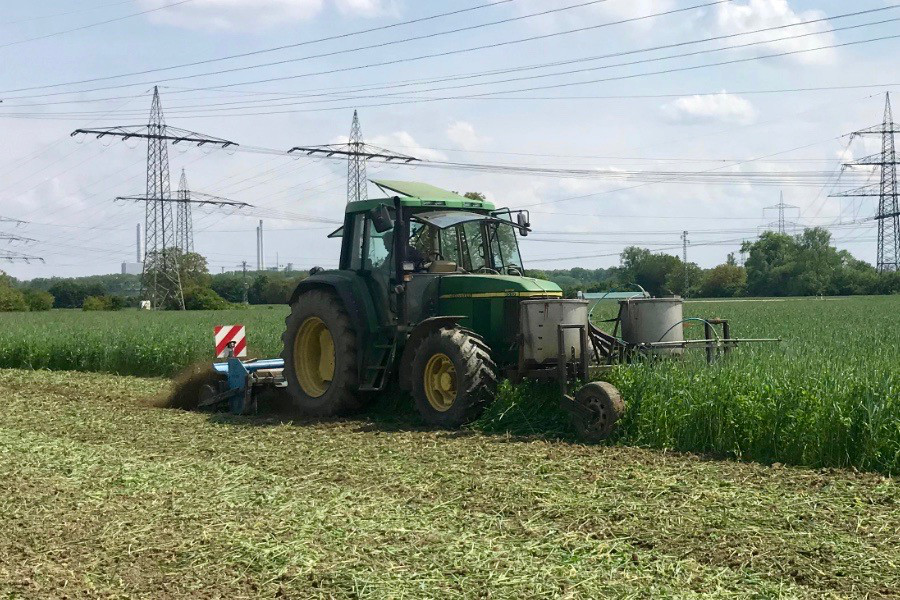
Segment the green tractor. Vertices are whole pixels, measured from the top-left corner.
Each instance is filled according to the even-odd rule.
[[[426,184],[394,181],[373,181],[387,196],[347,204],[343,226],[328,236],[342,239],[339,269],[314,268],[294,291],[283,337],[284,381],[294,405],[307,415],[322,416],[342,415],[362,408],[370,394],[383,390],[396,375],[400,388],[410,393],[425,423],[453,429],[476,419],[494,398],[499,379],[541,378],[559,381],[562,405],[573,414],[576,429],[587,438],[600,439],[609,435],[625,407],[617,390],[607,382],[586,383],[572,398],[566,391],[571,380],[588,381],[588,356],[609,355],[615,337],[596,338],[597,330],[588,323],[586,301],[565,299],[556,283],[528,277],[519,254],[517,235],[528,235],[528,212],[497,208],[488,201],[472,199]]]

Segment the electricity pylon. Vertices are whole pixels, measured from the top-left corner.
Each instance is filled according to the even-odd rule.
[[[178,199],[176,215],[176,245],[185,253],[193,252],[194,250],[190,193],[188,186],[185,170],[182,169],[177,195]]]
[[[878,209],[875,219],[878,223],[878,234],[876,268],[880,273],[900,270],[900,203],[898,203],[897,164],[894,142],[894,134],[900,132],[897,124],[893,122],[889,93],[886,93],[883,120],[881,124],[854,132],[850,136],[880,135],[882,143],[881,152],[846,164],[847,167],[862,166],[873,166],[880,169],[880,179],[879,183],[831,195],[837,197],[854,197],[877,196],[879,200]]]
[[[179,199],[172,199],[169,174],[168,143],[176,144],[183,142],[194,143],[199,146],[214,145],[223,148],[238,145],[233,142],[182,129],[167,126],[163,116],[158,88],[154,87],[152,104],[148,124],[144,126],[120,126],[104,128],[77,129],[70,135],[93,134],[99,139],[108,135],[125,139],[138,138],[147,140],[147,178],[145,195],[121,197],[117,200],[137,200],[145,202],[145,250],[141,288],[142,296],[148,296],[153,308],[170,308],[185,309],[178,264],[178,245],[176,239],[176,224],[173,218],[172,204]],[[203,203],[222,205],[227,204],[208,200]],[[244,205],[240,203],[226,203],[231,205]]]
[[[778,216],[776,222],[769,223],[770,227],[776,226],[779,234],[786,234],[786,224],[788,223],[785,219],[785,209],[799,209],[799,207],[785,203],[783,192],[780,192],[780,200],[778,204],[771,206],[765,207],[764,210],[778,209]],[[789,224],[795,227],[798,223],[790,222]]]
[[[363,140],[357,112],[354,110],[350,136],[347,143],[312,146],[299,146],[291,148],[287,153],[303,152],[309,155],[321,155],[327,158],[335,156],[346,156],[348,160],[347,203],[367,199],[366,162],[372,159],[379,159],[385,162],[395,161],[404,163],[419,162],[417,158],[367,144]]]

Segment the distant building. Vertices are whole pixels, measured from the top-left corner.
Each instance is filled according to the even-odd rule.
[[[124,274],[137,275],[141,275],[143,268],[143,264],[139,262],[123,262],[121,265],[121,273]]]

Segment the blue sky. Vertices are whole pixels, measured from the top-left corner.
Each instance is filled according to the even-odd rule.
[[[256,208],[243,214],[195,211],[195,243],[215,273],[255,259],[255,226],[265,219],[267,265],[335,266],[338,246],[324,237],[344,210],[346,164],[290,157],[268,151],[338,141],[348,134],[353,107],[358,108],[366,141],[430,161],[477,164],[479,169],[434,164],[415,167],[369,164],[369,176],[426,181],[452,190],[484,192],[499,205],[530,208],[535,233],[521,244],[527,267],[613,266],[623,246],[634,244],[680,254],[680,231],[689,231],[689,259],[707,268],[719,263],[778,216],[769,207],[784,193],[789,222],[830,227],[839,246],[872,263],[875,253],[875,226],[853,221],[874,215],[876,199],[830,199],[828,193],[864,184],[870,173],[858,170],[838,176],[842,161],[878,151],[879,139],[849,141],[843,134],[880,122],[885,92],[898,86],[898,39],[871,40],[900,34],[900,11],[885,1],[713,0],[424,2],[392,0],[88,0],[10,3],[0,20],[0,138],[0,216],[28,221],[23,225],[0,224],[0,232],[36,239],[29,244],[0,242],[0,249],[42,257],[45,261],[0,266],[20,278],[117,272],[122,261],[134,259],[134,225],[144,220],[141,205],[113,202],[114,196],[143,193],[146,148],[141,144],[68,137],[76,127],[146,123],[152,85],[159,84],[168,124],[240,142],[238,152],[179,147],[169,149],[173,190],[184,167],[192,189],[251,203]],[[365,33],[357,32],[469,8],[473,10]],[[246,53],[253,55],[188,67],[178,65]],[[849,17],[840,14],[885,9]]]

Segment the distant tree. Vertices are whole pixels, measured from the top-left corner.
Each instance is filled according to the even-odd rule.
[[[122,296],[115,296],[101,295],[99,296],[88,296],[83,300],[82,307],[83,311],[117,311],[122,309],[127,305],[127,301]]]
[[[483,193],[479,192],[467,192],[463,194],[464,197],[469,199],[476,200],[485,201],[486,197]]]
[[[625,248],[621,255],[622,270],[621,270],[623,282],[627,284],[638,284],[653,296],[662,296],[667,294],[667,280],[670,274],[678,269],[681,262],[677,257],[665,254],[655,254],[648,250],[634,246]]]
[[[87,311],[101,311],[108,310],[108,306],[104,298],[100,296],[86,296],[82,302],[82,310]]]
[[[23,285],[29,289],[44,291],[49,291],[51,287],[60,282],[69,281],[82,285],[90,285],[94,291],[102,290],[103,294],[125,296],[136,296],[140,289],[140,275],[122,274],[96,275],[72,278],[34,278]]]
[[[212,289],[206,287],[192,286],[184,290],[185,310],[220,310],[228,307],[228,303]]]
[[[4,285],[0,285],[0,312],[27,311],[28,307],[23,292],[10,286]]]
[[[261,291],[261,299],[263,304],[287,304],[299,280],[283,278],[269,280]]]
[[[742,295],[746,289],[747,275],[746,270],[742,267],[727,262],[704,272],[699,294],[704,297],[733,297]]]
[[[50,286],[49,292],[54,298],[54,306],[58,308],[76,308],[81,307],[86,297],[91,296],[103,296],[106,292],[105,288],[99,283],[89,283],[80,281],[73,279],[60,279]]]
[[[796,274],[797,248],[795,240],[790,236],[769,231],[763,233],[755,242],[745,242],[741,249],[748,254],[745,266],[747,274],[747,287],[749,295],[758,296],[780,296],[789,295],[793,287],[792,282]]]
[[[257,273],[253,278],[250,284],[248,292],[249,300],[250,304],[261,304],[265,303],[263,299],[264,291],[268,285],[271,279],[270,275],[267,273]]]
[[[220,296],[227,301],[233,303],[237,303],[242,302],[244,291],[244,279],[242,275],[226,274],[221,274],[212,276],[211,288]]]
[[[48,292],[29,289],[25,289],[23,292],[24,297],[30,311],[48,311],[53,307],[54,301],[54,297]]]
[[[197,253],[183,253],[178,249],[178,263],[181,282],[183,288],[195,287],[210,287],[212,279],[208,271],[208,266],[206,258]]]
[[[703,270],[694,263],[684,263],[679,259],[677,264],[673,265],[672,270],[667,274],[665,282],[665,289],[669,294],[678,295],[685,297],[694,297],[698,296],[703,276]],[[687,280],[685,277],[685,270],[687,270]],[[685,282],[689,286],[685,289]]]

